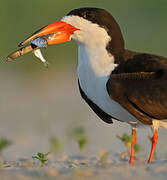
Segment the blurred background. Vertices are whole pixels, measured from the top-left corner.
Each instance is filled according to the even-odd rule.
[[[0,79],[0,137],[6,137],[13,141],[13,145],[4,153],[5,159],[15,160],[20,157],[26,157],[30,158],[35,152],[45,152],[49,151],[49,138],[53,136],[59,138],[63,145],[62,154],[75,154],[79,153],[77,145],[74,141],[69,140],[68,135],[69,129],[78,126],[84,126],[89,142],[85,155],[96,155],[100,148],[114,153],[121,152],[124,147],[116,137],[116,135],[120,135],[126,132],[130,134],[130,128],[127,124],[116,122],[110,125],[104,123],[91,111],[84,101],[82,101],[78,90],[76,69],[77,65],[77,47],[76,43],[72,41],[67,43],[56,45],[43,50],[44,56],[51,63],[48,69],[31,53],[21,57],[13,62],[8,63],[4,60],[8,54],[17,49],[17,45],[28,36],[35,31],[48,24],[58,20],[74,8],[87,7],[96,7],[103,8],[110,12],[115,18],[119,24],[123,33],[126,44],[126,48],[137,51],[145,52],[167,56],[167,38],[166,34],[167,30],[167,0],[143,0],[137,1],[128,0],[124,1],[120,0],[69,0],[71,1],[63,0],[59,1],[53,0],[46,1],[38,0],[30,0],[26,1],[20,0],[1,0],[0,9]],[[150,143],[147,136],[151,134],[151,129],[138,129],[139,138],[139,142],[143,147],[144,155],[147,156],[150,149]],[[159,157],[167,155],[167,147],[165,144],[167,133],[163,129],[160,133],[159,143],[157,149]]]

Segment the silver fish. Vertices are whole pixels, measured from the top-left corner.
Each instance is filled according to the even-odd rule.
[[[33,52],[35,56],[41,60],[44,64],[47,68],[49,64],[43,56],[40,49],[35,49]]]
[[[47,42],[45,38],[38,37],[40,38],[37,38],[31,41],[30,43],[36,46],[43,48],[45,47],[46,49],[47,45],[48,47]]]
[[[47,41],[48,40],[42,37],[38,37],[40,38],[37,38],[31,41],[28,45],[23,47],[18,50],[13,52],[9,55],[8,55],[6,60],[8,61],[12,61],[12,60],[17,58],[21,56],[30,52],[34,53],[34,55],[42,61],[47,68],[49,64],[43,56],[41,52],[40,48],[46,48],[48,46]]]

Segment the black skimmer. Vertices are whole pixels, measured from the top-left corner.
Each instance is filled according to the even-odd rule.
[[[167,123],[165,121],[167,117],[167,59],[160,56],[136,52],[125,49],[123,37],[118,24],[115,20],[106,10],[97,8],[82,8],[78,9],[74,9],[59,21],[48,25],[35,32],[33,35],[21,43],[20,46],[23,46],[29,43],[27,47],[24,47],[20,50],[8,56],[7,60],[13,59],[25,53],[42,46],[33,45],[33,47],[31,42],[36,39],[41,38],[47,42],[47,45],[62,43],[74,39],[78,44],[78,69],[79,88],[82,97],[97,115],[106,123],[113,123],[113,120],[118,120],[124,122],[126,122],[132,126],[133,141],[131,147],[130,163],[133,163],[134,159],[134,145],[137,141],[136,132],[136,127],[142,125],[150,125],[154,131],[151,152],[148,163],[152,161],[155,149],[158,139],[158,135],[157,131],[159,126],[167,127]]]

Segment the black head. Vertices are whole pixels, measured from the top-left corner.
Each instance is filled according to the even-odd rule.
[[[121,55],[124,51],[124,42],[122,34],[118,24],[117,23],[111,14],[106,11],[106,10],[98,8],[78,8],[80,9],[75,9],[68,13],[67,16],[78,16],[83,18],[94,23],[98,24],[100,27],[105,28],[105,29],[111,38],[111,40],[106,47],[108,51],[109,52],[117,57],[117,60],[122,58]]]

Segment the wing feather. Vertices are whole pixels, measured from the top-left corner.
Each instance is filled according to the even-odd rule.
[[[132,59],[130,59],[118,66],[111,75],[107,83],[107,89],[109,94],[112,99],[116,101],[132,114],[138,119],[145,124],[152,124],[152,119],[158,119],[160,120],[167,119],[167,59],[160,57],[152,55],[141,54],[136,56]]]

